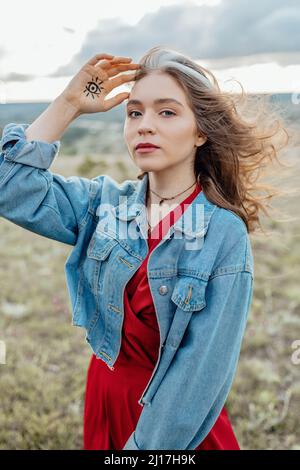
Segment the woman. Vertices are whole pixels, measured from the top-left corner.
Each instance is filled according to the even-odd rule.
[[[224,405],[233,382],[253,293],[253,258],[248,234],[259,222],[259,210],[265,207],[255,193],[254,176],[268,157],[277,158],[271,137],[277,132],[262,134],[258,126],[245,120],[238,114],[232,97],[221,92],[214,76],[189,58],[169,49],[154,47],[135,65],[130,58],[101,54],[94,57],[82,68],[59,97],[30,125],[8,124],[3,130],[0,169],[1,192],[0,214],[18,225],[42,235],[75,246],[65,266],[73,313],[73,324],[86,328],[88,341],[93,351],[87,375],[84,418],[84,449],[240,449]],[[128,98],[124,136],[131,158],[142,172],[135,181],[127,180],[120,185],[104,174],[92,179],[73,177],[67,179],[48,170],[58,151],[59,139],[70,123],[83,113],[107,111]],[[105,101],[106,95],[115,87],[130,81],[135,82],[130,93],[123,92]],[[128,205],[118,204],[120,197],[127,199]],[[109,216],[102,220],[108,205]],[[116,76],[120,71],[136,71]]]

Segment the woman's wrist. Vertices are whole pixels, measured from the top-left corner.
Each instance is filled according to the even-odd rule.
[[[82,114],[78,107],[66,98],[63,93],[62,93],[55,98],[54,102],[58,102],[58,106],[61,106],[65,113],[67,120],[69,119],[70,121],[71,122],[81,115]]]
[[[26,129],[25,134],[28,141],[38,140],[50,143],[59,140],[71,123],[81,114],[75,106],[67,101],[62,94],[53,100],[43,113]]]

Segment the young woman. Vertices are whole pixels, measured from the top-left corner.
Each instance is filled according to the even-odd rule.
[[[73,314],[73,324],[87,329],[86,339],[93,350],[87,374],[84,417],[84,449],[240,449],[230,422],[225,403],[234,379],[253,294],[253,259],[249,235],[259,223],[259,210],[265,208],[261,198],[255,196],[255,177],[267,159],[277,158],[272,138],[278,130],[263,132],[256,123],[243,119],[236,109],[233,97],[221,91],[213,74],[182,54],[162,47],[153,47],[137,64],[131,63],[131,58],[99,54],[86,63],[64,90],[32,124],[8,124],[4,129],[1,142],[0,179],[0,215],[31,231],[74,246],[66,264],[66,273]],[[59,149],[59,139],[71,122],[83,113],[104,112],[127,99],[124,135],[130,156],[141,172],[136,180],[127,180],[120,184],[105,174],[91,179],[76,177],[67,178],[50,172],[49,168]],[[124,92],[105,100],[106,95],[117,86],[130,81],[134,82],[130,93]]]

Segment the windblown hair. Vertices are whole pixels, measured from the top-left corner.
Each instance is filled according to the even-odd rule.
[[[187,56],[176,51],[162,46],[157,46],[150,49],[140,60],[141,68],[136,71],[136,81],[156,70],[167,73],[174,78],[186,94],[189,105],[193,111],[196,120],[198,132],[207,137],[206,143],[196,149],[194,164],[194,174],[208,200],[219,206],[232,211],[244,221],[248,232],[254,232],[258,226],[262,229],[259,214],[261,210],[269,216],[267,200],[283,192],[269,185],[257,183],[267,165],[276,160],[279,165],[286,166],[278,160],[278,152],[289,142],[289,134],[285,128],[284,121],[271,105],[270,101],[265,101],[262,97],[246,95],[241,84],[242,92],[240,96],[227,92],[221,91],[217,81],[212,72],[197,63]],[[256,195],[257,191],[267,192],[266,195]],[[142,180],[145,171],[136,177]],[[243,110],[241,106],[246,103]]]

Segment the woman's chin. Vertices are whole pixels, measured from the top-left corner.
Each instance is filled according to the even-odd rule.
[[[143,171],[159,171],[163,169],[162,163],[160,160],[160,162],[156,160],[152,157],[143,155],[141,158],[135,158],[135,163],[140,170]]]
[[[146,164],[141,165],[139,161],[138,167],[141,172],[156,172],[161,170],[161,168],[157,167],[157,165],[150,164],[146,165]]]

